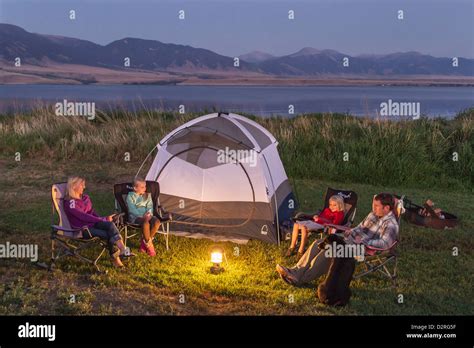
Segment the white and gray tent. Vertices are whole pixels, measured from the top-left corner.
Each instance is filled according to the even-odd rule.
[[[173,214],[174,225],[183,231],[245,237],[249,239],[258,239],[273,243],[280,243],[280,227],[282,222],[289,220],[296,208],[296,201],[277,150],[277,142],[271,133],[257,123],[245,117],[230,113],[213,113],[192,120],[177,128],[164,137],[157,145],[157,153],[146,176],[146,180],[158,181],[160,185],[160,202],[164,209]]]

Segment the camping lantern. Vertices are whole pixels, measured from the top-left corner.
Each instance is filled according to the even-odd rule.
[[[216,247],[212,249],[211,254],[211,263],[213,264],[210,269],[211,273],[214,274],[218,274],[224,271],[225,270],[221,265],[223,261],[225,254],[223,249],[219,247]]]

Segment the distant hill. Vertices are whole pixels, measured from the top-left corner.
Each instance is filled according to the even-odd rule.
[[[13,61],[16,57],[20,57],[23,63],[27,63],[35,65],[40,65],[49,62],[67,63],[72,64],[99,65],[99,58],[103,51],[103,47],[89,41],[57,36],[43,35],[30,33],[17,26],[6,24],[0,24],[0,58],[9,61]]]
[[[452,67],[451,58],[439,58],[416,52],[402,52],[383,55],[372,54],[352,56],[333,50],[306,47],[292,54],[276,57],[264,52],[254,51],[241,56],[240,67],[234,67],[234,58],[221,55],[206,49],[139,38],[124,38],[102,46],[89,41],[66,37],[31,33],[17,26],[9,24],[0,24],[0,59],[4,65],[11,65],[16,57],[21,57],[23,63],[34,65],[72,64],[117,69],[124,69],[124,57],[130,57],[132,68],[151,71],[176,71],[190,74],[204,72],[231,72],[237,73],[247,72],[278,76],[339,76],[406,76],[414,75],[457,76],[474,76],[474,59],[459,58],[459,64],[457,68]],[[349,67],[343,67],[342,62],[344,57],[349,57]]]
[[[298,52],[259,63],[258,65],[261,70],[267,73],[279,75],[300,75],[298,76],[332,74],[330,75],[351,74],[386,76],[395,75],[443,75],[466,76],[474,76],[474,59],[458,58],[460,64],[456,68],[452,66],[452,58],[438,58],[416,52],[395,53],[386,55],[368,55],[352,56],[333,50],[319,50],[307,47]],[[349,67],[344,67],[342,63],[344,57],[349,57]]]
[[[104,59],[103,63],[113,66],[123,66],[123,57],[130,57],[134,67],[151,70],[159,69],[209,70],[221,70],[226,71],[231,70],[240,71],[233,67],[234,62],[233,58],[217,54],[209,50],[200,48],[196,48],[189,46],[173,44],[168,44],[153,40],[146,40],[134,38],[126,38],[115,41],[103,47],[104,53],[103,55]],[[256,67],[245,62],[240,62],[241,69],[248,70],[256,70]]]
[[[258,51],[253,51],[246,54],[240,55],[239,57],[240,59],[250,63],[258,63],[271,59],[276,57],[272,55],[264,52]]]
[[[115,41],[105,46],[98,45],[89,41],[65,37],[30,33],[17,26],[6,24],[0,24],[0,58],[7,61],[12,61],[17,57],[21,57],[22,62],[35,65],[47,64],[52,62],[107,67],[124,68],[124,57],[130,57],[132,67],[147,70],[192,70],[240,71],[233,66],[234,62],[233,58],[220,55],[209,50],[182,45],[163,43],[159,41],[133,38],[126,38]],[[240,69],[252,71],[257,70],[256,66],[241,61]]]

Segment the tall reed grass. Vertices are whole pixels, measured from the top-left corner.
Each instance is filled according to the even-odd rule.
[[[279,140],[279,151],[288,176],[296,178],[322,179],[347,183],[363,183],[381,185],[403,185],[409,187],[437,187],[473,191],[474,151],[474,108],[461,113],[454,119],[427,119],[396,121],[337,114],[305,114],[291,119],[278,117],[264,118],[247,115],[269,130]],[[205,113],[184,115],[169,112],[144,110],[131,112],[124,109],[98,113],[96,119],[90,121],[82,117],[66,117],[56,116],[51,108],[41,107],[31,112],[0,116],[0,151],[2,158],[12,158],[17,151],[25,158],[65,161],[80,161],[84,163],[104,163],[122,160],[125,152],[131,153],[131,162],[136,162],[138,166],[148,153],[164,135],[187,121]]]

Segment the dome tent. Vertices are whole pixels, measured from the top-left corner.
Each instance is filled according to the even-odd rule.
[[[172,212],[175,226],[179,225],[179,229],[191,232],[242,236],[274,243],[280,243],[279,228],[282,222],[289,219],[296,208],[296,201],[277,150],[277,142],[273,135],[257,123],[245,117],[230,113],[214,113],[196,118],[177,128],[164,137],[157,145],[158,152],[146,176],[146,180],[158,181],[160,185],[160,204],[168,211]]]

